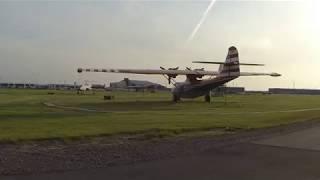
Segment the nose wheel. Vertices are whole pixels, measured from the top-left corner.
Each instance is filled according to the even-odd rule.
[[[210,94],[209,94],[205,95],[204,99],[205,97],[205,102],[206,102],[210,103],[211,99]]]

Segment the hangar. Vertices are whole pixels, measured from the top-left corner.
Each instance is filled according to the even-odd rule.
[[[110,88],[113,89],[137,89],[150,89],[151,88],[155,90],[168,90],[168,88],[160,84],[155,83],[148,81],[135,80],[131,80],[128,78],[124,78],[124,79],[118,82],[114,82],[110,83]]]

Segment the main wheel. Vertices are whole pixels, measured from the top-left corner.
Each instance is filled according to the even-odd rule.
[[[205,102],[206,102],[210,103],[211,99],[210,95],[208,94],[206,95],[205,96]]]
[[[175,102],[176,102],[180,101],[180,97],[176,95],[173,95],[172,97],[172,101]]]

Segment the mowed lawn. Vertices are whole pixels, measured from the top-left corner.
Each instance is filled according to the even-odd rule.
[[[223,130],[242,129],[249,129],[267,127],[320,118],[320,96],[292,95],[232,95],[225,97],[214,97],[212,103],[205,103],[202,98],[183,101],[179,103],[171,103],[171,93],[125,92],[96,92],[96,94],[78,95],[73,91],[27,90],[16,90],[0,89],[0,142],[27,140],[83,138],[86,137],[119,134],[151,133],[160,134],[176,134],[193,131],[203,131],[215,129]],[[52,103],[59,106],[81,108],[93,110],[97,110],[99,112],[88,112],[75,109],[68,109],[49,107],[45,106],[44,103]],[[103,100],[103,95],[113,95],[116,99],[109,101]],[[53,95],[49,95],[48,92],[53,92]]]

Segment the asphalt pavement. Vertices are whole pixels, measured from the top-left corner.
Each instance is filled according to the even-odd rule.
[[[311,127],[313,128],[304,129],[290,133],[242,143],[234,144],[218,148],[213,148],[203,152],[171,159],[150,161],[97,169],[85,169],[73,171],[61,172],[45,174],[37,174],[25,176],[9,176],[0,178],[2,180],[49,180],[54,179],[65,180],[74,179],[83,180],[88,179],[92,180],[99,179],[110,179],[115,180],[119,179],[142,180],[182,179],[186,180],[190,179],[217,179],[221,180],[226,179],[235,179],[239,180],[244,179],[255,179],[259,180],[268,179],[278,180],[288,179],[292,180],[297,179],[304,179],[313,180],[320,179],[320,127]]]

